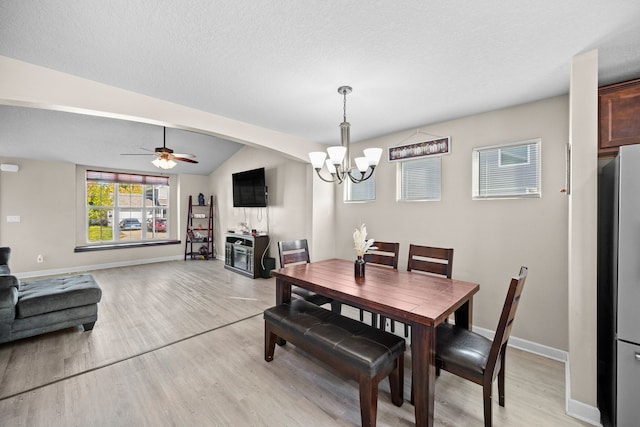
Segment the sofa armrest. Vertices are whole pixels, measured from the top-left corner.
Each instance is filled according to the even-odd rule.
[[[8,269],[8,264],[9,258],[11,251],[10,247],[0,247],[0,266],[5,265]]]
[[[6,330],[8,324],[9,331],[11,323],[15,320],[16,312],[16,306],[18,299],[18,293],[17,289],[12,287],[8,289],[0,289],[0,335],[2,335],[2,330]]]
[[[7,289],[14,287],[18,290],[19,290],[20,286],[20,284],[19,280],[15,276],[8,274],[0,274],[0,290]]]

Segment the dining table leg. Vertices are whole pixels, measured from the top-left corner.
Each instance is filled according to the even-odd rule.
[[[469,298],[458,310],[456,310],[454,314],[456,326],[462,327],[471,331],[472,327],[473,303],[473,298]]]
[[[276,305],[279,305],[283,303],[287,303],[291,302],[291,284],[287,282],[280,278],[276,278]]]
[[[412,380],[414,396],[414,403],[416,426],[426,427],[424,426],[432,427],[434,423],[433,414],[434,416],[435,378],[435,331],[433,327],[420,324],[412,324],[411,331],[412,371]]]

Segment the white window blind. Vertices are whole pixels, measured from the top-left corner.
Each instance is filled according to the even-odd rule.
[[[427,157],[414,160],[404,161],[399,163],[400,173],[399,196],[399,200],[404,201],[415,201],[440,200],[441,194],[441,156]]]
[[[541,141],[539,138],[505,145],[475,148],[473,152],[473,195],[474,199],[493,198],[526,197],[541,197],[540,150]]]
[[[375,186],[376,174],[375,174],[365,181],[358,183],[353,183],[347,178],[345,189],[345,195],[344,200],[348,202],[356,202],[371,201],[375,200],[376,184]],[[360,176],[360,173],[356,171],[353,176]]]

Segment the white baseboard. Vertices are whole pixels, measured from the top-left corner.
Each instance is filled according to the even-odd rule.
[[[570,377],[568,352],[554,348],[530,341],[512,336],[509,339],[509,346],[515,348],[565,363],[565,411],[567,415],[595,426],[601,426],[600,420],[601,416],[598,408],[570,398]],[[473,331],[492,340],[495,332],[490,330],[473,326]]]
[[[554,348],[530,341],[512,336],[509,339],[509,346],[515,348],[565,363],[567,360],[567,352],[565,351]],[[474,326],[473,327],[473,331],[492,340],[495,334],[494,331]]]
[[[78,273],[86,272],[86,271],[103,269],[120,267],[153,263],[178,260],[183,260],[183,255],[177,255],[175,256],[144,259],[139,259],[123,261],[111,263],[88,265],[46,270],[38,270],[36,271],[19,273],[14,276],[20,279],[56,275]]]
[[[568,359],[565,363],[565,382],[566,386],[565,389],[566,393],[565,400],[566,404],[565,408],[565,412],[570,416],[593,425],[601,427],[601,415],[598,408],[573,399],[571,399],[571,392],[570,371],[569,367],[570,363]]]

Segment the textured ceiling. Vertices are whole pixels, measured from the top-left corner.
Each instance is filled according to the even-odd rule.
[[[5,56],[317,142],[337,143],[343,102],[336,88],[347,83],[355,89],[347,98],[347,113],[353,142],[440,121],[568,93],[571,57],[598,48],[600,85],[640,76],[640,3],[636,0],[596,0],[474,1],[336,0],[272,1],[152,0],[145,1],[49,0],[29,1],[0,0],[0,54]],[[9,107],[0,111],[0,121],[11,116]],[[145,146],[152,148],[158,145],[156,140]]]

